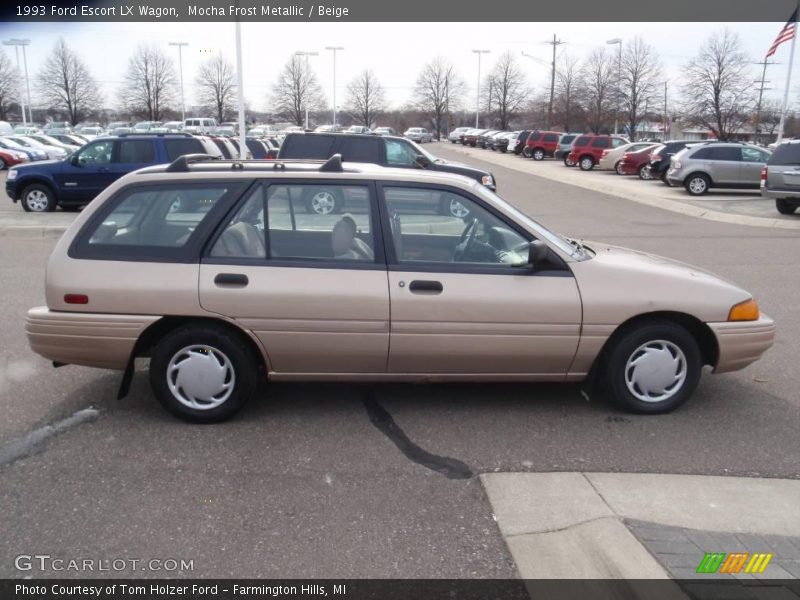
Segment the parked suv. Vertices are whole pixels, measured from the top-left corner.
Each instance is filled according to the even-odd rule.
[[[57,365],[73,364],[124,371],[118,396],[128,392],[137,356],[149,358],[149,381],[155,397],[169,412],[192,422],[215,422],[230,417],[255,395],[260,380],[381,382],[464,381],[598,381],[615,401],[630,411],[653,414],[674,410],[691,396],[707,364],[717,373],[740,369],[757,360],[773,343],[775,327],[746,290],[690,266],[602,243],[590,248],[549,231],[484,187],[460,176],[352,163],[344,166],[337,155],[327,161],[282,163],[217,161],[191,156],[127,175],[110,186],[71,225],[54,247],[45,275],[46,306],[29,309],[25,327],[31,349]],[[319,189],[334,189],[347,198],[351,211],[341,215],[306,214],[297,210],[302,198]],[[464,206],[465,218],[436,213],[442,199]]]
[[[762,169],[770,156],[770,152],[752,144],[714,142],[696,145],[692,145],[672,156],[670,168],[667,173],[667,180],[672,185],[683,185],[691,196],[705,195],[711,187],[749,189],[759,189]]]
[[[176,134],[123,134],[119,136],[96,138],[64,160],[24,164],[9,169],[5,187],[7,195],[15,202],[20,201],[24,210],[30,212],[52,212],[59,205],[65,208],[76,208],[86,204],[115,180],[132,171],[148,165],[168,163],[183,154],[200,153],[221,157],[222,153],[211,140],[184,133]]]
[[[581,170],[588,171],[598,164],[602,156],[604,150],[611,149],[630,143],[627,139],[618,136],[602,135],[585,135],[577,138],[574,143],[572,150],[565,162],[567,165],[567,159],[572,163],[578,165]]]
[[[762,196],[775,199],[777,211],[782,214],[793,214],[800,205],[800,140],[791,140],[778,145],[773,152],[762,171],[761,180],[761,192]]]
[[[516,138],[509,143],[508,149],[516,155],[520,155],[525,147],[526,141],[532,130],[522,130],[517,134]]]
[[[554,158],[561,160],[566,159],[571,151],[574,140],[583,134],[577,133],[563,133],[560,137],[554,153]],[[567,165],[571,167],[575,165]]]
[[[557,147],[562,133],[550,131],[534,131],[529,134],[527,139],[525,148],[523,150],[523,155],[536,161],[540,161],[549,156],[553,157]]]
[[[327,159],[335,154],[340,154],[345,162],[364,162],[394,167],[445,172],[467,176],[492,190],[496,190],[496,183],[493,176],[490,172],[457,163],[452,163],[436,157],[408,139],[390,136],[370,136],[339,134],[293,133],[287,135],[279,150],[278,159]],[[328,194],[318,190],[314,194],[305,198],[306,207],[309,212],[324,214],[341,212],[345,207],[345,198],[334,189]],[[461,215],[461,207],[448,205],[445,209],[455,215]]]

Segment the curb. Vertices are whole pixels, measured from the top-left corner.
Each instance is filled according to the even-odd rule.
[[[497,160],[498,156],[490,153],[485,156],[474,154],[461,148],[454,148],[456,152],[503,167],[550,180],[617,197],[637,203],[685,215],[731,224],[794,230],[800,230],[800,219],[790,220],[734,214],[699,207],[668,198],[648,198],[628,195],[618,190],[609,188],[595,181],[585,183],[572,181],[565,181],[549,173],[537,172],[531,169],[522,168],[526,163],[519,164]]]
[[[57,239],[61,237],[69,226],[43,226],[33,225],[29,226],[21,225],[4,225],[0,224],[0,238],[31,239]]]

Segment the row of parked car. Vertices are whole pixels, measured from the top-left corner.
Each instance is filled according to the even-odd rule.
[[[602,135],[533,130],[505,131],[459,128],[450,134],[449,141],[473,147],[509,152],[538,161],[550,158],[563,161],[566,167],[577,167],[584,171],[596,169],[613,171],[619,175],[634,175],[643,180],[657,179],[670,186],[682,186],[691,196],[701,196],[713,188],[742,189],[760,189],[763,196],[775,199],[777,210],[783,214],[793,214],[800,204],[800,140],[793,140],[778,146],[774,154],[770,150],[750,143],[734,142],[683,140],[631,142],[619,135]]]

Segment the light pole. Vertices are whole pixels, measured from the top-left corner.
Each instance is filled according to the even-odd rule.
[[[618,121],[621,110],[621,56],[623,39],[619,38],[614,38],[606,41],[608,45],[618,45],[618,60],[617,83],[617,105],[615,113],[614,134],[618,134]],[[633,140],[633,132],[630,132],[631,138]]]
[[[184,87],[183,79],[182,60],[182,47],[190,45],[188,43],[182,42],[169,42],[169,46],[177,46],[179,55],[179,66],[180,88],[181,97],[182,115],[182,119],[185,123],[185,110]]]
[[[476,111],[475,128],[477,129],[479,126],[480,95],[480,79],[481,59],[481,55],[490,53],[490,50],[485,50],[473,49],[472,52],[478,54],[478,64],[477,81],[476,104]]]
[[[333,125],[335,131],[336,123],[336,55],[337,51],[344,50],[344,47],[338,46],[327,46],[325,49],[333,52]],[[366,125],[369,127],[369,124]]]
[[[28,112],[31,123],[33,122],[30,94],[30,89],[27,66],[26,54],[25,47],[30,44],[30,39],[15,39],[17,38],[3,41],[4,45],[15,47],[15,51],[18,71],[19,69],[19,47],[22,47],[24,71],[26,92]],[[26,101],[21,97],[21,109],[23,121],[23,126],[27,126],[27,121],[25,113],[25,109]]]
[[[309,118],[308,95],[308,91],[307,86],[308,80],[309,64],[308,60],[309,56],[318,56],[318,52],[296,51],[295,56],[305,56],[305,71],[304,75],[306,79],[306,84],[303,89],[305,109],[305,130],[309,129]]]

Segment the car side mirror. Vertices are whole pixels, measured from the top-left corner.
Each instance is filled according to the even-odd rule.
[[[80,163],[79,158],[77,154],[73,154],[68,157],[70,164],[71,164],[75,166],[80,166]]]
[[[430,161],[426,156],[422,155],[417,155],[415,160],[418,165],[423,168],[427,168],[430,164]]]
[[[530,267],[535,270],[544,262],[548,255],[549,251],[548,246],[539,240],[532,240],[528,246],[528,256],[525,262],[516,263],[512,266],[519,267]]]

